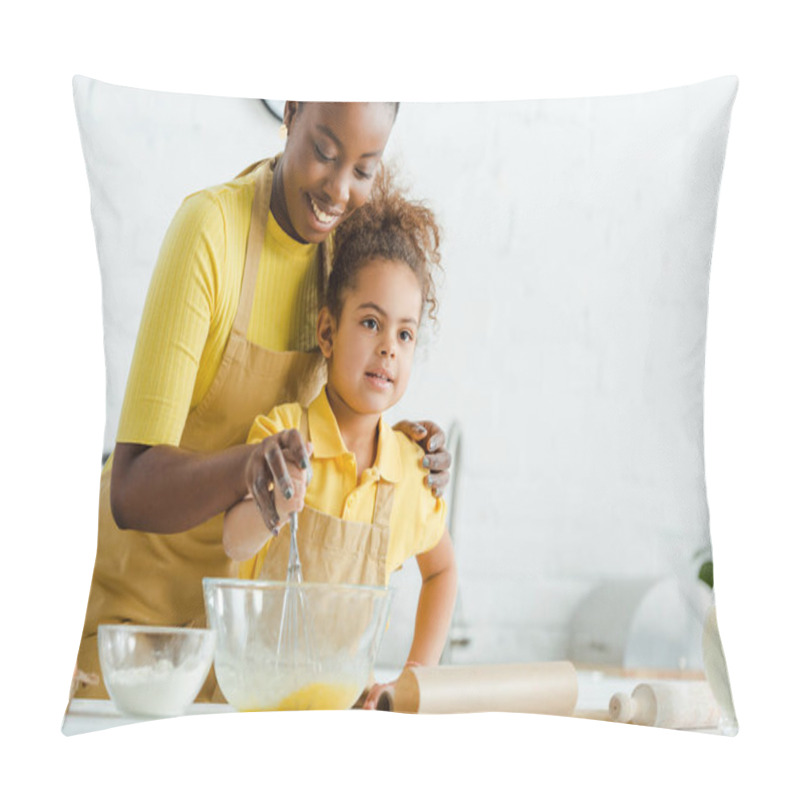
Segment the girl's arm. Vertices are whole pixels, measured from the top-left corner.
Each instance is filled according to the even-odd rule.
[[[292,498],[288,499],[272,491],[274,505],[278,514],[278,524],[272,529],[268,528],[254,498],[249,495],[229,509],[224,518],[223,527],[223,545],[226,555],[234,561],[245,561],[256,555],[272,536],[276,535],[279,529],[288,519],[290,512],[299,512],[303,507],[306,487],[305,472],[289,462],[287,467],[292,477],[294,492]]]
[[[433,549],[416,557],[422,578],[422,583],[418,602],[414,636],[406,665],[437,665],[445,645],[456,598],[457,574],[454,551],[450,534],[446,529],[441,539]],[[363,703],[363,709],[375,709],[380,695],[384,689],[394,684],[376,684],[369,690]]]
[[[225,515],[223,525],[223,545],[226,555],[233,561],[245,561],[253,557],[267,542],[272,536],[272,531],[268,529],[252,497],[247,497],[232,507]]]
[[[445,646],[456,597],[457,575],[454,550],[449,531],[445,531],[438,544],[431,550],[416,557],[422,579],[417,609],[414,635],[407,661],[426,666],[438,664]]]

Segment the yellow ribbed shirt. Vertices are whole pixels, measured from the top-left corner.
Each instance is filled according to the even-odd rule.
[[[324,388],[308,408],[308,436],[314,446],[311,458],[312,480],[307,489],[305,503],[312,508],[337,518],[368,523],[372,520],[379,478],[391,482],[395,488],[390,519],[390,538],[387,555],[386,579],[409,558],[432,549],[443,535],[446,518],[446,503],[440,498],[436,499],[424,483],[427,472],[421,465],[423,449],[380,419],[376,462],[358,477],[356,460],[343,441]],[[276,407],[267,415],[257,417],[248,436],[248,444],[287,429],[299,427],[303,409],[297,402]],[[241,564],[239,575],[244,578],[257,578],[269,543],[255,557]]]
[[[116,441],[155,445],[179,445],[187,415],[203,398],[218,370],[234,322],[242,280],[256,173],[252,172],[227,183],[189,195],[178,210],[164,238],[148,292],[129,375]],[[287,235],[269,214],[247,337],[258,346],[278,351],[314,349],[317,300],[317,245],[299,243]]]

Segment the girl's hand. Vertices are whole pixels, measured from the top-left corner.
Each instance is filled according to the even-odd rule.
[[[394,692],[399,677],[389,683],[375,683],[363,696],[363,701],[360,697],[357,707],[367,710],[375,710],[380,696],[386,691]],[[423,665],[416,661],[408,660],[403,668],[404,670],[413,667],[420,667]]]
[[[420,445],[426,453],[422,462],[422,466],[430,471],[426,479],[426,483],[436,498],[441,496],[449,480],[449,471],[452,460],[451,456],[445,445],[445,434],[439,426],[430,421],[415,422],[403,421],[395,424],[394,429],[399,431]]]
[[[368,690],[361,706],[362,709],[367,710],[376,710],[377,706],[378,700],[383,692],[389,690],[393,690],[397,682],[396,680],[389,683],[376,683]]]
[[[310,463],[308,458],[312,448],[304,443],[301,434],[295,429],[289,429],[264,439],[254,446],[245,466],[245,478],[249,494],[251,494],[268,529],[276,534],[291,512],[302,510],[307,480],[310,476]]]

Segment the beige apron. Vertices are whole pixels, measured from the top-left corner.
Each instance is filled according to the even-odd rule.
[[[110,512],[110,470],[107,466],[101,477],[98,549],[77,667],[85,673],[100,675],[100,685],[83,687],[76,692],[77,697],[106,697],[97,650],[97,625],[104,623],[131,623],[196,627],[205,627],[206,623],[201,581],[204,576],[235,576],[235,565],[225,556],[222,544],[222,513],[189,531],[173,534],[156,534],[118,529]],[[188,415],[179,447],[195,452],[215,452],[244,442],[255,417],[286,401],[307,404],[318,394],[325,377],[324,360],[320,353],[276,352],[254,345],[246,337],[266,228],[275,159],[255,163],[241,174],[260,170],[256,179],[241,291],[232,331],[218,372],[202,401]],[[320,293],[330,269],[330,243],[319,246]],[[217,684],[212,672],[197,700],[210,700]]]
[[[387,583],[386,568],[394,490],[393,484],[379,479],[371,523],[344,520],[305,506],[298,516],[298,550],[304,583],[355,584],[384,587]],[[313,620],[317,637],[324,637],[326,651],[355,649],[371,621],[373,610],[369,604],[350,608],[347,617],[343,617],[337,604],[333,603],[328,607],[315,606]],[[286,581],[290,547],[290,529],[287,523],[254,566],[260,579]],[[304,440],[309,441],[307,413],[304,409],[299,428]],[[355,705],[363,703],[363,693]],[[375,681],[371,675],[367,688]]]
[[[390,521],[394,491],[393,484],[379,479],[372,522],[366,523],[331,516],[305,505],[298,517],[298,549],[304,581],[319,583],[352,584],[383,586],[387,584],[386,565],[390,534]],[[270,543],[260,564],[256,564],[259,579],[286,581],[290,544],[289,524],[283,526],[277,537]],[[303,410],[299,429],[305,440],[309,441],[307,410]]]

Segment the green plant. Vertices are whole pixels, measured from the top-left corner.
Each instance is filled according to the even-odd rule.
[[[703,562],[700,567],[698,573],[698,578],[709,586],[709,588],[713,589],[713,563],[710,559]]]
[[[699,580],[707,584],[710,589],[713,589],[713,561],[711,557],[711,548],[708,546],[702,548],[694,554],[695,559],[702,558],[697,575]]]

